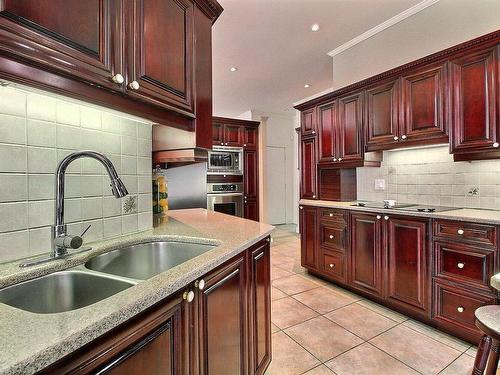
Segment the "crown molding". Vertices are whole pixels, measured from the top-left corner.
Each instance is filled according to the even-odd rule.
[[[293,103],[293,105],[294,107],[300,105],[300,104],[308,102],[312,100],[323,96],[323,95],[331,93],[333,91],[333,87],[331,87],[327,89],[317,93],[305,98]]]
[[[329,56],[333,57],[352,47],[394,25],[404,20],[405,19],[414,15],[438,2],[440,0],[424,0],[396,15],[387,20],[352,39],[329,52],[328,53]]]

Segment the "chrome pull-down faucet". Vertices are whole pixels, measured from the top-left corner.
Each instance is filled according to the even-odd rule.
[[[50,258],[25,262],[20,265],[23,267],[41,263],[49,260],[63,257],[68,254],[68,248],[79,249],[83,242],[81,236],[71,236],[67,234],[67,227],[64,221],[64,204],[65,182],[65,175],[67,167],[75,160],[84,157],[92,158],[100,162],[105,168],[111,181],[110,186],[114,196],[118,198],[126,196],[128,192],[125,186],[119,177],[112,163],[107,157],[100,153],[86,150],[87,151],[77,151],[65,157],[59,164],[56,171],[55,210],[55,222],[52,228],[52,232],[51,251]]]

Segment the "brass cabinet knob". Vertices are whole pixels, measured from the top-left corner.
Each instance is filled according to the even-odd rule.
[[[138,82],[134,80],[135,81],[130,82],[128,85],[129,88],[133,90],[138,90],[140,86]]]
[[[329,235],[329,238],[332,239],[335,237],[333,235]]]
[[[303,206],[299,206],[299,209],[302,210],[303,210]]]
[[[399,137],[398,136],[394,136],[393,140],[394,138],[394,141],[398,141],[399,139]]]
[[[316,195],[314,193],[312,197],[315,198],[316,198]]]
[[[379,221],[381,219],[381,215],[377,215],[376,217]]]
[[[312,134],[316,134],[317,133],[313,130],[312,129]]]
[[[120,74],[119,73],[115,74],[112,78],[112,81],[118,84],[122,84],[124,81],[124,77]]]
[[[193,301],[195,296],[193,291],[185,291],[183,295],[183,299],[187,301],[189,303]]]
[[[386,220],[390,219],[389,218],[389,216],[385,215],[384,218]]]
[[[337,160],[337,158],[334,157],[333,160],[335,163]]]
[[[203,290],[205,286],[205,282],[204,279],[200,279],[195,282],[195,287],[199,289],[199,290]]]
[[[461,262],[460,261],[457,265],[457,266],[459,269],[463,269],[465,265],[465,263]]]
[[[329,213],[329,216],[332,217],[333,217],[333,213]]]
[[[402,135],[401,138],[402,139],[404,140],[408,138],[407,137],[406,135]]]
[[[334,268],[335,266],[335,264],[331,263],[329,265],[330,268]]]
[[[464,230],[462,229],[458,229],[457,232],[459,235],[463,235],[464,234]]]
[[[459,313],[463,313],[465,309],[463,306],[459,306],[458,305],[457,310]]]
[[[246,143],[242,146],[246,147],[248,145]]]
[[[498,142],[494,142],[496,143],[493,143],[493,146],[494,148],[498,148],[500,145]]]
[[[342,160],[342,158],[339,158],[338,161],[341,162]]]

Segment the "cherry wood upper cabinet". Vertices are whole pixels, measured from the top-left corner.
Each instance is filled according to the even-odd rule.
[[[244,127],[243,134],[243,147],[246,149],[257,149],[258,143],[258,128],[254,127]]]
[[[382,226],[381,215],[358,213],[353,213],[351,216],[350,232],[351,238],[351,244],[349,264],[350,270],[349,274],[351,286],[376,296],[382,296]]]
[[[117,90],[121,90],[123,85],[113,82],[112,77],[116,74],[123,74],[121,55],[121,40],[119,36],[122,19],[121,0],[52,0],[42,1],[20,0],[2,0],[0,4],[0,29],[2,33],[0,40],[0,51],[13,57],[39,66],[45,70],[74,77],[95,84]]]
[[[498,149],[499,136],[498,131],[499,123],[498,110],[497,106],[499,85],[498,80],[499,69],[498,62],[498,45],[472,54],[468,54],[450,61],[451,86],[452,90],[451,103],[452,125],[452,142],[451,146],[452,152],[456,154],[477,151],[488,151]]]
[[[316,162],[316,138],[306,138],[301,140],[300,156],[301,174],[300,188],[301,192],[301,198],[317,199]]]
[[[301,112],[301,127],[302,135],[304,136],[311,135],[315,135],[316,133],[316,107],[314,107],[305,110]]]
[[[315,207],[307,206],[300,206],[299,210],[299,214],[301,242],[301,265],[313,268],[318,268],[318,256],[316,239],[318,232],[318,227],[317,223],[318,221],[317,210]]]
[[[205,287],[199,302],[200,364],[202,374],[210,375],[221,374],[248,374],[247,357],[248,352],[247,309],[247,267],[244,253],[229,264],[205,277]]]
[[[386,83],[379,84],[366,90],[366,103],[365,107],[366,125],[366,145],[368,150],[374,150],[387,148],[387,145],[393,144],[398,141],[399,137],[399,80],[394,80]]]
[[[390,217],[386,222],[387,226],[386,293],[386,298],[392,303],[410,311],[427,316],[430,311],[430,278],[429,247],[427,243],[428,221],[414,218]]]
[[[412,142],[417,140],[422,141],[428,141],[435,138],[441,138],[445,144],[449,141],[446,132],[446,121],[445,117],[446,105],[445,99],[446,89],[446,65],[443,63],[436,66],[427,67],[424,69],[402,76],[402,110],[401,108],[402,120],[401,133],[400,137],[402,141]]]
[[[126,9],[132,16],[128,18],[130,30],[126,33],[128,60],[128,87],[132,95],[155,104],[168,107],[173,106],[184,110],[193,113],[193,90],[192,86],[193,68],[193,44],[194,40],[193,27],[193,3],[187,0],[138,0],[127,4],[133,9]]]
[[[363,145],[363,93],[359,92],[354,94],[339,98],[338,103],[338,151],[337,156],[344,162],[359,161],[363,161],[364,150]]]
[[[338,132],[336,127],[337,109],[337,102],[330,102],[318,107],[317,112],[317,117],[319,137],[319,163],[331,163],[335,158],[335,162],[340,155],[337,156],[338,150],[338,141],[337,143]]]
[[[242,140],[243,136],[243,129],[238,125],[230,125],[226,124],[224,127],[224,145],[226,146],[241,147],[243,144]]]
[[[219,123],[213,123],[212,128],[212,141],[213,145],[223,145],[224,141],[224,125]]]

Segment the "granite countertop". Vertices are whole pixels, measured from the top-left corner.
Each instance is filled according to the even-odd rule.
[[[367,212],[382,213],[387,213],[420,217],[444,219],[459,221],[465,221],[477,223],[492,224],[500,224],[500,210],[475,209],[467,208],[459,208],[448,211],[429,213],[423,213],[412,211],[406,211],[402,209],[394,210],[389,209],[352,206],[357,203],[355,201],[341,202],[318,200],[313,200],[303,199],[298,202],[300,204],[312,206],[344,209]]]
[[[491,277],[490,282],[492,287],[497,290],[500,291],[500,273],[498,273]]]
[[[128,244],[157,240],[169,240],[212,244],[216,247],[188,261],[97,303],[72,311],[54,314],[38,314],[25,311],[0,303],[0,374],[29,374],[44,368],[141,312],[180,289],[270,234],[274,227],[269,225],[201,209],[170,211],[156,228],[146,231],[92,243],[92,250],[70,256],[68,258],[22,269],[19,266],[19,261],[0,265],[0,288],[46,274],[80,265],[94,256]]]

